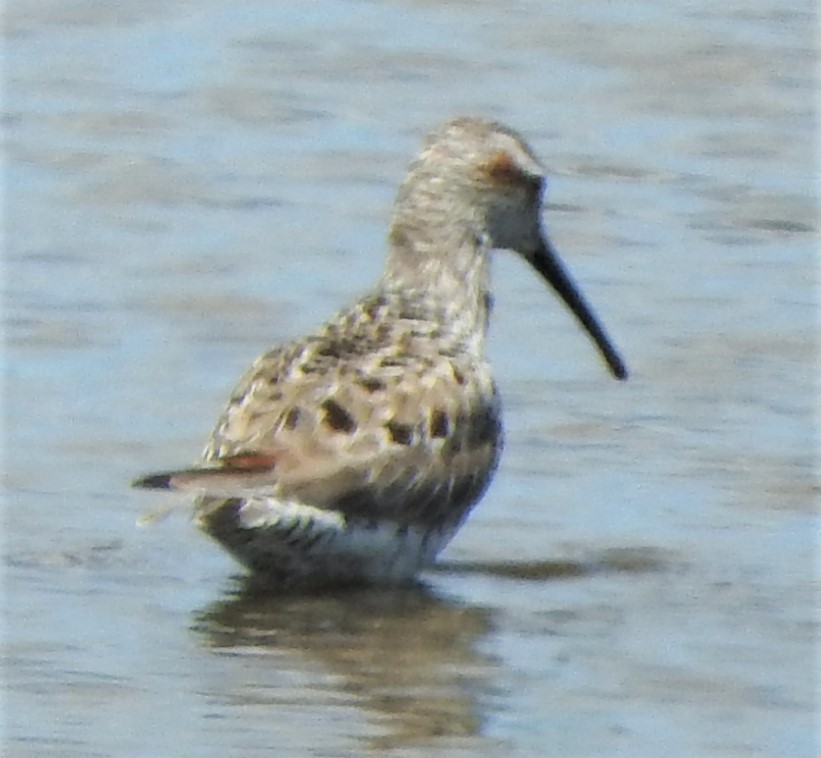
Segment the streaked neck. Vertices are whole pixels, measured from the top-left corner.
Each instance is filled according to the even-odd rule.
[[[489,249],[484,238],[470,229],[467,224],[420,225],[407,226],[398,218],[391,227],[389,253],[381,284],[383,289],[424,303],[429,312],[429,318],[439,320],[443,327],[452,332],[476,353],[481,353],[486,333],[491,302],[489,287],[490,270]]]

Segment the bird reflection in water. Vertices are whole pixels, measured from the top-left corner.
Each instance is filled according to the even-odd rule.
[[[488,694],[499,665],[476,649],[491,627],[491,610],[467,606],[440,597],[423,585],[387,590],[364,590],[308,595],[262,595],[247,579],[232,596],[210,606],[197,617],[194,627],[210,648],[219,653],[254,656],[254,681],[237,685],[248,691],[225,692],[224,696],[244,702],[276,692],[276,704],[300,703],[317,698],[317,690],[325,689],[337,704],[361,709],[381,733],[368,739],[367,749],[378,751],[406,746],[432,746],[441,740],[469,747],[477,745],[484,718],[482,693]],[[283,691],[291,679],[282,669],[307,673],[313,681],[301,691]],[[326,672],[319,682],[314,679],[317,664]],[[265,672],[266,654],[272,665]],[[260,678],[267,679],[267,686],[260,687]]]

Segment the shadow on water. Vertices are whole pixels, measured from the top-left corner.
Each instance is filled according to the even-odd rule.
[[[371,749],[381,750],[445,739],[467,740],[479,734],[483,721],[482,692],[488,690],[495,662],[477,651],[477,642],[490,631],[492,610],[469,607],[440,597],[423,585],[381,590],[350,590],[307,595],[263,594],[246,580],[227,598],[211,605],[199,614],[193,627],[210,649],[220,653],[262,655],[269,652],[277,662],[284,656],[292,662],[318,664],[331,676],[322,677],[322,687],[330,689],[336,700],[352,701],[387,732],[369,743]]]
[[[456,562],[441,561],[431,568],[431,572],[451,574],[475,574],[507,579],[534,581],[543,581],[589,577],[595,575],[621,573],[634,574],[659,572],[671,569],[678,562],[668,552],[652,547],[620,547],[606,549],[580,560],[565,560]]]

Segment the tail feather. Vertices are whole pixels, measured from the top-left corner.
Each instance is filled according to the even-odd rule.
[[[274,469],[275,461],[272,456],[253,453],[221,458],[201,466],[181,470],[152,473],[135,479],[130,486],[141,489],[158,489],[196,492],[200,494],[237,495],[249,490],[275,484]]]
[[[146,489],[172,489],[172,480],[175,472],[167,472],[163,473],[156,473],[147,475],[131,481],[131,486],[135,488]]]

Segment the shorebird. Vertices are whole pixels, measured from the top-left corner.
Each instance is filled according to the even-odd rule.
[[[628,376],[624,363],[549,242],[540,219],[546,172],[521,136],[503,124],[476,118],[457,118],[429,134],[399,190],[390,225],[387,264],[374,290],[313,332],[266,352],[253,363],[233,392],[196,466],[143,476],[133,486],[193,493],[195,522],[266,583],[279,588],[356,583],[390,584],[406,581],[431,562],[455,534],[494,476],[503,444],[500,400],[484,350],[491,304],[489,264],[493,249],[516,251],[549,283],[584,327],[616,378]]]

